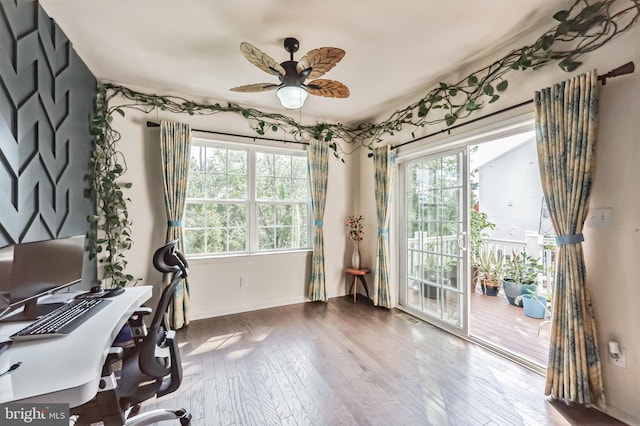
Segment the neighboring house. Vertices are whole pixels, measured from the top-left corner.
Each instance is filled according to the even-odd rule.
[[[533,137],[477,167],[478,173],[478,182],[479,210],[487,214],[490,221],[496,224],[496,230],[487,232],[492,239],[516,240],[524,242],[527,232],[550,236],[554,234],[544,202],[535,142],[535,137]]]

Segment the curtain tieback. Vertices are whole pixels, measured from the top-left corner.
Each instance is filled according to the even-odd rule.
[[[556,244],[559,245],[567,245],[576,244],[580,243],[584,241],[584,237],[582,233],[578,234],[574,234],[559,236],[556,237]]]
[[[180,221],[168,221],[168,226],[171,227],[180,227],[182,226],[182,222]]]
[[[386,228],[378,228],[378,234],[388,234],[388,229]]]
[[[322,227],[323,225],[323,221],[321,220],[315,220],[314,223],[314,225],[318,227]]]

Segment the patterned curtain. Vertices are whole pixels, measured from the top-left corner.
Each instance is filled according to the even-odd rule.
[[[186,124],[166,121],[162,121],[160,135],[162,169],[164,181],[164,190],[167,220],[166,242],[179,238],[178,247],[180,251],[184,252],[182,241],[183,234],[182,219],[185,203],[190,153],[191,131],[190,126]],[[173,328],[180,328],[189,323],[188,313],[190,304],[188,283],[185,277],[176,290],[170,311],[170,320]],[[170,278],[169,273],[164,276],[164,285],[168,285]]]
[[[374,163],[375,195],[378,227],[374,282],[373,301],[374,305],[391,308],[389,274],[389,237],[388,232],[389,216],[391,201],[391,190],[395,168],[395,152],[390,151],[392,146],[388,145],[374,149],[373,154]]]
[[[328,173],[328,148],[327,144],[317,140],[312,140],[307,149],[309,177],[310,183],[312,207],[314,222],[313,252],[311,278],[308,293],[308,298],[315,301],[327,301],[324,259],[323,222],[326,200]]]
[[[604,407],[605,402],[600,360],[597,346],[596,329],[590,298],[585,287],[585,268],[581,243],[583,225],[588,213],[588,204],[594,164],[594,152],[598,111],[597,75],[595,70],[535,93],[536,130],[537,144],[542,184],[558,243],[554,296],[552,304],[552,322],[545,394],[557,400],[587,405],[596,404]]]

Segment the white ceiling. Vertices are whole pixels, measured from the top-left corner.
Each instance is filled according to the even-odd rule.
[[[439,81],[447,81],[447,73],[497,50],[504,50],[506,43],[528,35],[523,44],[553,25],[552,14],[574,3],[569,0],[484,0],[443,1],[439,0],[350,1],[342,0],[192,0],[181,2],[173,0],[39,0],[45,11],[56,21],[72,42],[77,52],[98,79],[137,88],[148,88],[156,94],[180,94],[198,100],[233,102],[267,111],[285,112],[273,92],[239,93],[228,91],[232,87],[254,83],[277,83],[277,77],[265,73],[247,61],[239,51],[241,41],[249,42],[279,62],[290,59],[282,44],[285,37],[297,37],[301,47],[293,59],[298,60],[309,50],[324,46],[340,47],[347,53],[340,63],[323,77],[340,81],[349,87],[351,96],[345,100],[310,96],[302,110],[306,118],[353,123],[370,120],[379,114],[401,108],[420,98]]]

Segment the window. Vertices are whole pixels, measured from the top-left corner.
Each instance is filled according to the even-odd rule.
[[[194,139],[192,143],[184,219],[185,252],[190,255],[236,254],[309,248],[310,204],[306,152],[300,151],[275,149]]]

